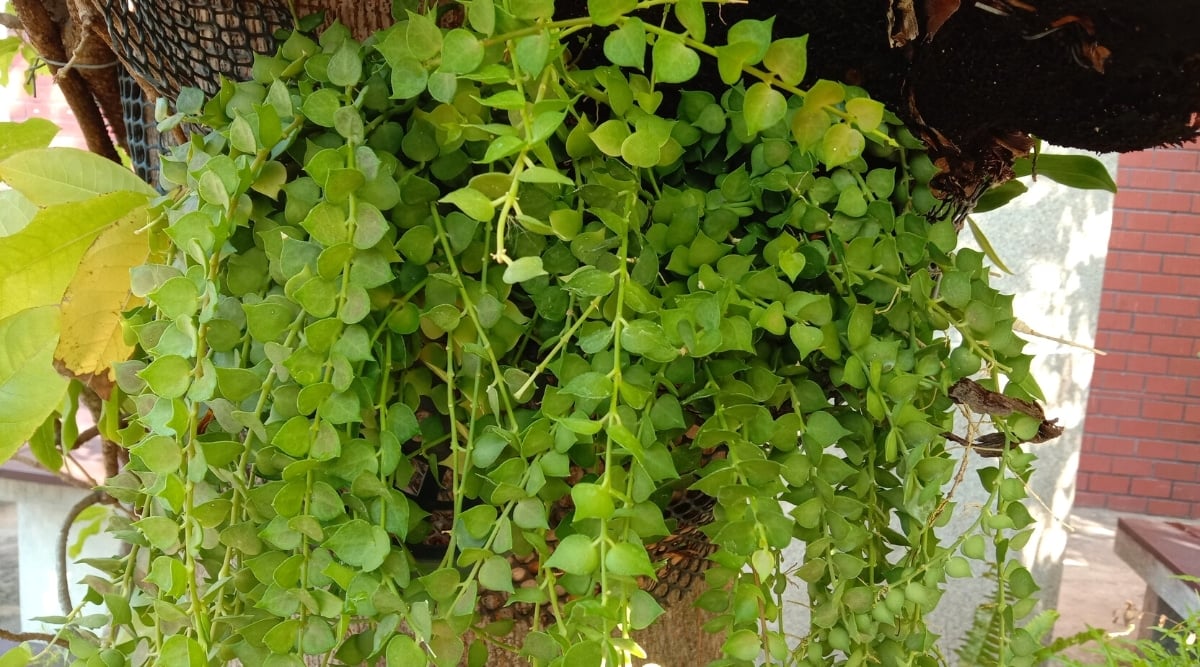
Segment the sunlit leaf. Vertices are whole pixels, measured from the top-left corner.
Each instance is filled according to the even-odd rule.
[[[46,119],[35,117],[21,122],[0,122],[0,160],[5,160],[10,156],[25,150],[47,147],[59,131],[58,126]]]
[[[37,206],[45,206],[86,200],[95,196],[122,191],[152,196],[157,193],[131,171],[96,154],[73,148],[55,147],[22,151],[0,162],[0,179],[21,193]]]
[[[0,190],[0,238],[13,235],[25,228],[37,212],[37,207],[19,192],[15,190]]]
[[[147,261],[150,251],[147,233],[136,233],[142,222],[136,215],[122,219],[101,233],[82,258],[75,276],[67,287],[62,304],[61,334],[55,356],[65,369],[78,377],[98,376],[96,380],[111,379],[111,363],[126,359],[133,349],[123,338],[121,313],[143,301],[130,293],[130,269]]]
[[[58,339],[59,315],[57,308],[48,306],[25,310],[0,320],[0,462],[7,461],[59,405],[67,387],[67,381],[53,369],[53,351]]]
[[[79,262],[96,237],[106,228],[125,217],[144,221],[146,195],[130,192],[115,192],[81,201],[51,206],[38,212],[25,229],[14,235],[0,240],[0,264],[4,269],[0,276],[0,318],[27,308],[58,303],[76,271]]]

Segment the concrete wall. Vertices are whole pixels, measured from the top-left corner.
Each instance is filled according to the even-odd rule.
[[[0,477],[0,503],[12,503],[15,507],[16,532],[15,539],[16,563],[15,572],[8,568],[0,575],[5,589],[17,588],[20,602],[20,630],[42,632],[48,627],[31,619],[35,617],[63,615],[58,598],[56,562],[58,532],[71,508],[89,492],[55,482],[47,483]],[[112,556],[120,546],[109,536],[99,535],[87,539],[83,557]],[[86,592],[86,587],[77,583],[87,574],[97,573],[85,565],[68,564],[68,572],[72,601],[77,605]],[[68,539],[68,546],[75,543],[78,531],[74,530]],[[14,545],[10,541],[3,551],[10,555]],[[7,530],[2,532],[9,541],[14,531]]]

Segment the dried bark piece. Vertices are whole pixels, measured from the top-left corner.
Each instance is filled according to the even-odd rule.
[[[1063,431],[1063,427],[1057,425],[1057,419],[1047,420],[1043,409],[1038,403],[1001,394],[988,389],[973,380],[965,378],[955,383],[947,393],[954,402],[965,406],[974,412],[987,414],[993,417],[1006,417],[1018,412],[1041,421],[1037,432],[1028,440],[1015,440],[1007,433],[988,433],[971,441],[952,433],[943,433],[944,437],[974,450],[984,457],[997,457],[1002,455],[1005,449],[1025,443],[1041,443],[1059,437]]]

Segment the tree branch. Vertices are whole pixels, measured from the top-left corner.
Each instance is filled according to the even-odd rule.
[[[13,632],[0,627],[0,639],[20,643],[32,641],[38,641],[59,646],[65,648],[69,647],[68,641],[64,638],[46,633],[22,632]]]
[[[120,160],[105,122],[90,88],[78,71],[65,71],[58,81],[58,85],[79,124],[89,150],[116,162]],[[69,57],[64,48],[61,31],[40,0],[13,0],[13,5],[25,28],[31,44],[47,61],[67,62]],[[51,65],[51,71],[58,74],[59,68]]]
[[[58,533],[57,546],[57,582],[59,602],[64,614],[69,615],[73,609],[67,577],[67,543],[72,525],[78,516],[86,509],[102,501],[105,494],[99,491],[95,491],[77,502],[68,512]]]

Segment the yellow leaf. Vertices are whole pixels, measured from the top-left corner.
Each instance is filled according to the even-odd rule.
[[[88,249],[64,295],[62,302],[61,336],[54,356],[60,369],[90,384],[103,397],[112,383],[111,367],[114,362],[127,359],[133,348],[125,343],[122,332],[122,312],[142,303],[141,299],[130,293],[130,269],[147,261],[150,251],[147,233],[137,233],[141,219],[127,216],[102,232]]]
[[[146,215],[146,195],[130,192],[116,192],[81,201],[51,206],[40,210],[21,232],[0,239],[0,319],[34,306],[58,305],[86,250],[105,228],[128,216],[144,222]]]

